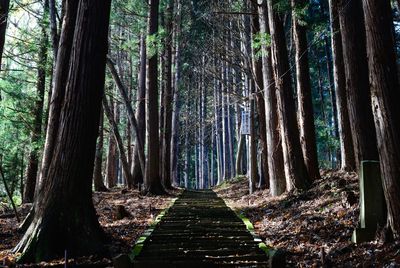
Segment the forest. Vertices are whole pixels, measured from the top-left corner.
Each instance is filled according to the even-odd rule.
[[[400,267],[400,105],[396,104],[400,97],[400,0],[50,0],[0,0],[0,267],[360,267]]]

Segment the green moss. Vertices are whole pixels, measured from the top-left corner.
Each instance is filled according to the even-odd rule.
[[[174,205],[175,201],[179,198],[174,198],[176,199],[173,199],[168,207],[162,211],[161,212],[150,225],[150,226],[139,238],[136,242],[134,247],[132,250],[131,254],[129,254],[130,259],[133,260],[140,254],[143,248],[145,243],[147,240],[151,235],[157,225],[166,214],[170,208]]]

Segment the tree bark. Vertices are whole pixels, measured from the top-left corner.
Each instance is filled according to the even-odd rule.
[[[165,48],[164,69],[165,67],[164,88],[164,93],[163,100],[164,105],[163,122],[162,132],[161,159],[161,177],[163,181],[163,184],[166,189],[172,189],[171,176],[171,151],[172,111],[173,108],[172,103],[173,99],[172,84],[172,36],[173,27],[172,29],[173,17],[173,0],[169,0],[165,16],[166,29]]]
[[[55,62],[56,62],[58,51],[59,42],[60,38],[58,31],[57,21],[57,17],[56,0],[49,0],[49,10],[51,37],[53,52],[53,57]]]
[[[286,187],[283,158],[282,145],[279,130],[279,124],[277,110],[277,100],[274,80],[271,59],[271,49],[264,43],[262,46],[262,54],[263,76],[265,95],[266,132],[267,138],[267,155],[269,170],[269,182],[271,195],[276,196],[280,195],[285,191]],[[268,14],[266,0],[262,0],[258,9],[260,20],[260,26],[261,34],[270,34],[268,22]]]
[[[140,67],[138,81],[139,82],[137,96],[136,109],[136,113],[135,117],[137,122],[138,131],[135,134],[140,136],[140,141],[144,142],[146,137],[146,121],[145,123],[146,116],[145,112],[146,82],[146,57],[147,59],[146,46],[145,35],[142,34],[140,44]],[[144,159],[144,143],[143,145],[140,153],[137,145],[137,137],[136,139],[136,145],[134,149],[133,165],[132,169],[132,173],[133,179],[135,184],[139,184],[143,183],[144,177],[144,170],[142,171],[140,162],[139,157],[139,153]]]
[[[107,38],[111,1],[80,0],[72,51],[70,68],[64,103],[60,117],[60,124],[64,129],[57,134],[51,165],[48,170],[41,197],[35,205],[35,212],[33,221],[22,239],[15,249],[15,252],[21,253],[20,262],[38,262],[64,256],[65,249],[71,257],[84,255],[99,254],[103,252],[105,236],[97,219],[92,200],[92,179],[96,142],[99,124],[101,103],[105,78],[105,68],[107,49]]]
[[[127,156],[125,152],[125,149],[123,141],[121,136],[119,132],[117,123],[113,117],[110,110],[106,97],[104,97],[103,100],[103,106],[104,112],[107,118],[112,129],[113,134],[120,156],[120,158],[124,175],[129,188],[133,188],[133,180],[131,175]]]
[[[75,27],[78,5],[79,1],[73,0],[66,0],[64,6],[65,12],[60,39],[56,66],[53,75],[52,93],[49,111],[49,116],[47,124],[46,139],[43,154],[41,171],[39,179],[41,185],[46,179],[48,170],[52,162],[54,149],[59,128],[62,105],[65,95],[65,90],[68,78],[73,39],[74,40]]]
[[[108,140],[109,138],[108,146],[107,161],[106,178],[107,186],[108,188],[112,188],[116,186],[117,185],[118,169],[118,164],[117,149],[116,140],[113,134],[113,132],[111,128],[109,131],[109,135]],[[114,101],[112,101],[111,104],[113,116],[114,118],[115,114],[114,116],[116,110]]]
[[[31,147],[26,174],[26,178],[24,190],[23,203],[29,203],[33,202],[34,198],[37,179],[39,162],[39,151],[40,145],[39,145],[42,133],[42,126],[44,107],[44,99],[46,83],[46,75],[48,51],[48,38],[45,21],[47,17],[48,9],[48,0],[45,0],[44,5],[44,12],[41,24],[41,32],[40,45],[37,66],[38,66],[37,93],[36,100],[33,112],[34,115],[33,130],[31,134]]]
[[[269,24],[271,36],[271,51],[272,61],[276,85],[276,92],[278,107],[278,111],[281,134],[283,151],[287,190],[290,191],[294,189],[306,189],[310,186],[310,181],[307,170],[305,165],[300,142],[298,125],[297,125],[294,100],[290,73],[286,72],[289,70],[289,63],[284,30],[282,21],[277,12],[273,10],[273,6],[272,1],[267,1],[268,5],[268,10]]]
[[[383,186],[386,202],[388,214],[388,224],[392,231],[395,238],[400,238],[400,201],[399,197],[400,185],[400,107],[397,103],[400,97],[398,74],[396,61],[395,44],[392,33],[392,17],[390,1],[386,0],[377,1],[367,0],[363,0],[363,7],[365,18],[367,45],[367,49],[372,102],[377,136]]]
[[[179,130],[180,100],[181,66],[181,38],[180,40],[181,32],[181,0],[176,0],[176,8],[177,16],[174,27],[175,41],[175,66],[174,81],[173,106],[172,127],[171,150],[171,177],[173,181],[174,186],[178,186],[180,184],[178,168],[179,150]]]
[[[9,9],[9,4],[10,0],[0,0],[0,69],[1,71],[2,57],[5,41],[6,32],[7,24]]]
[[[264,89],[264,85],[262,69],[262,59],[256,55],[257,51],[253,48],[252,57],[252,64],[255,89],[256,105],[257,105],[259,141],[260,152],[261,156],[261,166],[262,172],[260,172],[260,178],[258,187],[262,189],[269,187],[269,171],[267,155],[267,146],[266,125],[265,102],[263,94]],[[253,16],[252,27],[252,39],[254,40],[255,35],[260,33],[260,24],[258,16]],[[255,2],[253,5],[254,12],[258,13],[257,12],[257,5]]]
[[[145,162],[144,149],[143,151],[144,146],[144,142],[141,138],[141,131],[139,128],[138,123],[136,120],[135,114],[131,105],[127,91],[127,90],[123,84],[121,79],[118,74],[114,65],[114,64],[111,59],[107,58],[107,66],[111,73],[119,91],[122,97],[125,104],[126,109],[128,113],[128,117],[129,121],[135,132],[136,136],[136,144],[139,153],[138,156],[140,164],[141,170],[145,170]]]
[[[340,26],[342,37],[343,54],[346,80],[346,85],[348,104],[349,116],[351,124],[351,129],[357,170],[359,169],[361,161],[366,160],[378,160],[377,142],[371,103],[371,94],[369,90],[368,67],[366,48],[366,40],[363,13],[361,0],[341,0],[339,7],[341,11],[339,12]]]
[[[353,144],[350,125],[346,92],[346,78],[343,58],[342,39],[340,29],[338,14],[338,1],[333,0],[329,0],[330,19],[331,29],[332,54],[333,58],[333,67],[335,91],[336,99],[339,135],[341,158],[341,169],[343,170],[350,171],[355,169],[355,162]]]
[[[311,84],[309,68],[308,47],[306,27],[302,24],[300,15],[296,10],[299,8],[304,8],[308,1],[303,0],[291,0],[293,27],[293,39],[295,46],[296,79],[297,89],[298,111],[298,121],[300,133],[300,137],[302,149],[307,170],[311,180],[316,180],[320,179],[316,142],[314,118],[314,112],[312,100]]]
[[[104,120],[103,111],[101,111],[100,123],[99,132],[97,140],[96,150],[95,157],[95,163],[93,175],[94,189],[98,192],[107,192],[108,190],[104,184],[102,173],[103,152],[104,140]]]
[[[147,160],[145,172],[145,192],[153,194],[164,194],[165,192],[161,182],[160,173],[160,167],[159,162],[160,158],[159,141],[159,121],[158,114],[159,116],[158,93],[158,56],[156,51],[154,55],[150,55],[148,59],[147,85],[146,100],[146,124],[148,136],[147,149]],[[149,10],[148,32],[149,36],[158,33],[158,17],[159,0],[149,0],[150,9]]]
[[[140,67],[138,81],[139,81],[138,90],[136,97],[136,113],[135,117],[137,122],[138,131],[135,134],[140,136],[140,139],[143,143],[146,139],[146,107],[145,103],[146,93],[146,60],[147,56],[146,51],[146,38],[143,33],[140,39]],[[139,184],[143,183],[144,177],[144,170],[142,171],[139,158],[139,153],[144,157],[144,142],[140,153],[137,144],[137,137],[136,139],[136,144],[134,152],[132,171],[133,180],[135,184]]]
[[[249,140],[250,138],[249,145],[249,190],[250,194],[254,193],[256,189],[258,180],[257,157],[257,140],[255,126],[255,100],[251,98],[250,101],[250,133]],[[251,90],[250,88],[250,92],[252,95],[255,91],[255,84],[252,80],[250,83]]]

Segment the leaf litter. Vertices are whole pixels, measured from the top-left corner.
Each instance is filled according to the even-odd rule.
[[[400,241],[383,242],[379,239],[366,243],[355,244],[351,242],[352,233],[358,223],[359,215],[359,191],[357,174],[341,171],[323,170],[321,174],[322,179],[314,182],[312,186],[308,191],[291,193],[286,193],[278,197],[271,197],[268,190],[259,190],[249,195],[248,181],[245,177],[237,179],[219,186],[215,190],[226,202],[231,208],[243,214],[251,220],[257,233],[262,239],[265,244],[274,248],[284,250],[287,256],[287,267],[400,267]]]

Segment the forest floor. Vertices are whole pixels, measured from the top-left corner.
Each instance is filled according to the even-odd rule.
[[[179,194],[180,190],[173,191],[167,196],[148,197],[140,195],[138,190],[113,189],[109,192],[102,193],[98,192],[94,193],[93,200],[95,206],[99,217],[99,221],[106,233],[110,238],[109,248],[110,256],[88,256],[77,259],[68,260],[70,265],[87,265],[110,266],[112,263],[112,259],[120,254],[125,254],[130,253],[136,241],[140,236],[150,225],[161,211],[169,206],[174,198]],[[16,245],[23,235],[18,230],[18,224],[15,218],[11,217],[12,211],[3,209],[3,211],[0,203],[0,267],[4,267],[13,266],[16,256],[11,253],[12,248]],[[65,259],[61,259],[50,262],[23,266],[26,267],[62,266]],[[22,219],[30,211],[30,204],[21,206],[18,210]]]
[[[321,267],[322,259],[330,263],[332,267],[400,267],[400,241],[385,243],[378,240],[356,245],[350,242],[352,233],[357,224],[359,215],[358,204],[358,180],[356,174],[334,171],[323,171],[321,180],[314,182],[311,189],[302,193],[285,194],[279,197],[271,197],[268,190],[261,190],[249,195],[248,190],[248,181],[244,178],[239,178],[218,186],[215,190],[226,202],[228,206],[249,218],[254,225],[257,233],[267,245],[284,250],[287,254],[288,267]],[[137,190],[131,190],[115,189],[106,193],[94,193],[93,199],[102,226],[111,239],[109,245],[110,257],[89,256],[74,260],[70,260],[69,264],[96,264],[105,266],[112,264],[112,258],[120,254],[128,253],[139,236],[148,228],[160,211],[169,206],[174,197],[178,195],[181,190],[176,190],[168,196],[152,197],[141,196]],[[14,264],[15,257],[11,252],[12,248],[17,244],[22,235],[18,230],[18,223],[12,216],[12,211],[3,209],[0,202],[0,267]],[[60,266],[64,263],[61,258],[52,262],[33,265],[27,267]],[[25,205],[18,208],[21,218],[29,212],[30,206]],[[122,207],[127,211],[127,215],[119,215]],[[120,220],[118,216],[125,216]]]
[[[286,251],[288,267],[322,267],[322,258],[327,265],[326,267],[400,267],[400,241],[385,243],[378,240],[367,243],[353,244],[350,240],[354,229],[357,225],[359,216],[358,201],[359,196],[358,189],[358,180],[356,174],[336,171],[323,171],[321,180],[314,182],[311,189],[302,193],[285,194],[279,197],[271,197],[268,190],[261,190],[249,195],[248,190],[248,181],[244,178],[239,178],[219,186],[215,190],[226,202],[228,206],[249,218],[254,225],[256,232],[268,246]]]

